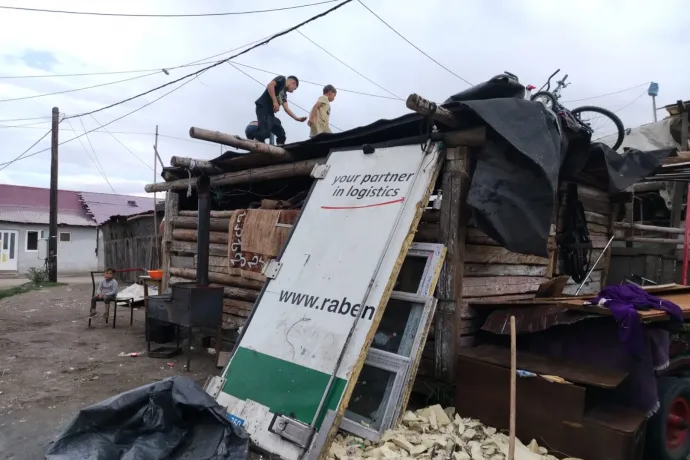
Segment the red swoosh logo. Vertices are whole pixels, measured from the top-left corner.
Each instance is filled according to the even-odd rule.
[[[398,203],[401,203],[406,199],[403,197],[395,200],[378,203],[366,205],[356,206],[321,206],[322,209],[335,210],[355,209],[359,209],[375,207],[381,206]]]

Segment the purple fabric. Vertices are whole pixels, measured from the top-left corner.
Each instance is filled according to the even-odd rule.
[[[682,323],[684,319],[682,311],[679,306],[667,300],[661,299],[650,294],[635,284],[615,285],[604,287],[595,298],[591,299],[588,303],[607,307],[611,311],[613,316],[619,324],[618,335],[621,342],[626,345],[631,353],[636,356],[641,354],[645,346],[643,325],[637,313],[638,310],[658,309],[667,313],[672,321]]]
[[[585,320],[571,325],[554,327],[540,333],[520,335],[521,348],[539,354],[562,360],[570,360],[595,366],[626,371],[630,374],[615,390],[595,390],[591,395],[595,401],[615,403],[645,412],[649,417],[659,408],[655,368],[668,361],[669,349],[662,344],[669,343],[669,333],[661,329],[643,328],[641,341],[643,345],[641,353],[636,357],[631,356],[628,349],[616,336],[617,325],[609,317]]]

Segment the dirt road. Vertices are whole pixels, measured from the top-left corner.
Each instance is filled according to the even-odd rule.
[[[177,374],[185,375],[202,384],[209,375],[218,373],[214,360],[198,342],[192,353],[191,373],[184,372],[185,355],[165,360],[144,357],[119,357],[120,353],[138,352],[146,350],[143,323],[143,310],[136,311],[134,325],[129,327],[129,312],[124,308],[119,311],[116,330],[98,321],[89,330],[86,318],[91,290],[90,284],[75,284],[36,291],[0,300],[0,459],[25,460],[42,459],[48,445],[79,409],[130,389]]]

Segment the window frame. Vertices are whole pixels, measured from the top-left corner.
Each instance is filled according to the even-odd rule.
[[[46,230],[26,230],[25,233],[25,252],[38,252],[39,250],[39,242],[41,239],[45,239],[45,236]],[[37,233],[36,245],[36,249],[29,249],[28,246],[29,239],[28,238],[29,233]]]
[[[58,243],[71,243],[72,241],[71,236],[71,232],[58,232]],[[65,241],[62,240],[62,235],[66,235],[64,234],[69,235],[69,240]]]

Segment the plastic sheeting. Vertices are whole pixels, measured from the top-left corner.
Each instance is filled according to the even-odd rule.
[[[131,390],[81,410],[67,428],[49,448],[46,454],[46,460],[188,460],[245,460],[249,451],[249,438],[244,429],[231,424],[226,417],[226,411],[198,385],[186,377],[176,376]]]

